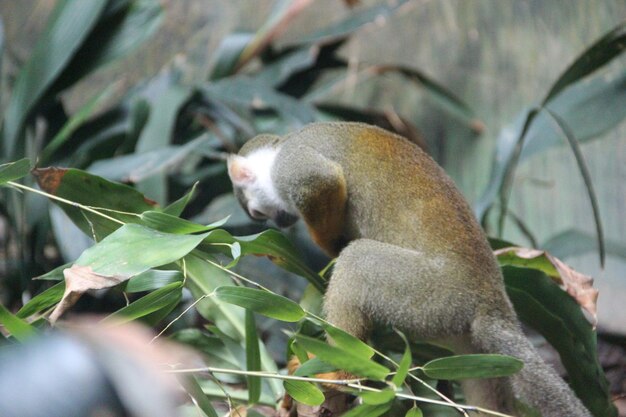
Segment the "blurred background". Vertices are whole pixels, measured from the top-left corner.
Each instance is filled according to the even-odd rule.
[[[603,269],[599,260],[592,200],[569,142],[547,118],[538,119],[528,135],[515,176],[503,228],[499,228],[499,201],[488,191],[497,186],[499,159],[517,138],[529,109],[540,104],[569,65],[591,45],[626,19],[626,3],[619,0],[552,1],[446,0],[362,0],[352,7],[340,0],[293,1],[255,0],[138,1],[136,21],[128,23],[128,36],[137,28],[137,45],[76,73],[41,97],[56,96],[39,111],[46,123],[32,124],[33,147],[3,154],[5,158],[41,155],[35,144],[62,137],[38,159],[41,164],[81,168],[113,180],[133,183],[149,197],[164,205],[178,199],[198,180],[198,196],[185,211],[186,217],[206,223],[235,212],[229,224],[233,231],[250,233],[261,229],[249,223],[231,197],[223,163],[215,160],[217,153],[233,151],[254,134],[266,131],[285,133],[312,121],[339,118],[372,122],[396,130],[423,146],[448,172],[475,209],[489,235],[525,246],[549,250],[579,271],[594,277],[599,290],[598,331],[621,347],[626,337],[626,180],[626,56],[621,56],[553,97],[554,108],[569,124],[587,164],[608,253]],[[37,293],[29,279],[77,257],[90,244],[58,210],[52,209],[48,225],[35,221],[12,232],[10,220],[0,223],[4,253],[0,271],[5,277],[0,294],[5,305],[20,305],[24,292]],[[12,106],[10,94],[21,67],[28,61],[58,1],[51,0],[0,0],[0,14],[4,28],[0,103],[5,110]],[[623,349],[609,346],[606,356],[617,355],[613,371],[624,377]],[[261,270],[266,279],[282,282],[268,262]],[[9,245],[21,233],[28,238],[28,249]],[[83,111],[72,130],[61,135],[63,124]],[[259,274],[258,264],[245,261],[239,267]],[[326,263],[318,252],[308,255],[318,267]],[[37,212],[41,203],[32,203],[27,212]],[[281,14],[292,4],[292,15]],[[98,37],[90,47],[98,50]]]

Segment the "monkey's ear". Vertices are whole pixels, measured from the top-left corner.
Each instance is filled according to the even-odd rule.
[[[227,160],[228,172],[229,175],[233,184],[241,186],[249,184],[255,181],[256,177],[249,164],[246,158],[242,156],[233,154],[229,156]]]

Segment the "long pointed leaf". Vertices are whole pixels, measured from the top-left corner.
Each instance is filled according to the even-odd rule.
[[[261,371],[261,363],[259,346],[260,342],[256,327],[256,322],[254,316],[254,312],[250,310],[246,310],[245,322],[246,336],[246,367],[247,371]],[[249,404],[254,404],[258,402],[261,394],[261,379],[257,376],[248,375],[247,378],[249,398],[248,399]]]

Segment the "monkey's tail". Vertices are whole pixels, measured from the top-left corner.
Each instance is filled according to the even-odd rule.
[[[522,370],[507,379],[508,384],[507,391],[512,392],[516,399],[540,412],[543,417],[591,417],[590,413],[565,382],[554,370],[541,359],[538,353],[523,333],[516,319],[508,320],[498,317],[487,316],[477,318],[472,325],[472,332],[473,344],[483,352],[504,354],[518,358],[524,362]]]

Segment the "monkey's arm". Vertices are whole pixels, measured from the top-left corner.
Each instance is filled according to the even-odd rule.
[[[332,256],[336,256],[347,243],[344,234],[344,219],[347,196],[346,182],[340,165],[326,158],[311,148],[303,145],[295,146],[290,152],[285,152],[277,167],[277,173],[279,192],[286,197],[297,210],[306,224],[313,240],[327,253]]]

